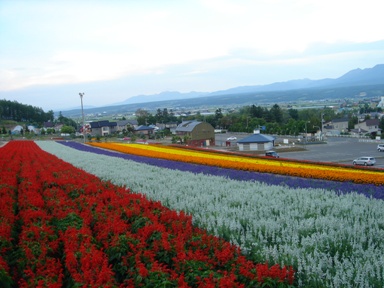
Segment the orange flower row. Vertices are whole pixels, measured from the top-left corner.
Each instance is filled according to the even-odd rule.
[[[295,176],[299,177],[320,179],[367,184],[383,185],[384,181],[383,172],[345,167],[335,167],[318,164],[294,162],[282,160],[274,161],[262,158],[252,158],[233,155],[227,155],[211,152],[186,150],[164,146],[156,145],[128,144],[110,143],[94,143],[88,143],[93,146],[129,154],[192,163],[234,169],[267,173]]]

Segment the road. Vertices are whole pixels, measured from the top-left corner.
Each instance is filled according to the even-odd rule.
[[[280,154],[280,157],[293,159],[326,162],[332,162],[346,164],[352,164],[353,159],[363,156],[371,156],[376,158],[376,163],[375,167],[384,168],[384,152],[377,152],[377,143],[368,141],[363,143],[364,140],[356,138],[340,137],[328,137],[325,144],[307,144],[304,151],[284,152],[280,152],[277,146],[275,150]],[[249,135],[250,134],[216,134],[216,145],[223,145],[221,143],[231,136],[236,136],[238,140],[231,141],[234,146],[237,141]],[[277,139],[277,141],[281,139]]]

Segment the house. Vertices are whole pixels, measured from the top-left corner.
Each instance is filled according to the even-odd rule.
[[[42,130],[47,131],[49,129],[53,130],[55,132],[60,132],[62,127],[65,126],[61,123],[45,122],[44,122]]]
[[[98,136],[96,135],[103,136],[109,135],[115,132],[116,130],[117,123],[115,122],[110,122],[107,120],[102,120],[104,121],[100,121],[90,122],[90,134],[93,136]]]
[[[379,135],[381,135],[381,129],[379,128],[380,122],[380,120],[378,119],[367,119],[361,122],[359,120],[359,123],[354,125],[354,129],[350,132],[354,132],[356,134],[368,134],[368,133],[374,136]]]
[[[129,127],[133,129],[133,130],[137,128],[138,127],[138,123],[137,120],[120,120],[122,121],[117,121],[116,130],[118,132],[123,132],[123,130],[127,130]]]
[[[43,128],[48,129],[49,128],[54,129],[54,123],[49,121],[50,122],[44,122],[43,127]]]
[[[23,131],[23,127],[20,125],[18,125],[14,127],[11,132],[12,135],[16,135],[21,134],[21,131]]]
[[[28,129],[26,129],[22,126],[20,125],[18,125],[14,127],[11,132],[12,135],[21,134],[21,132],[26,133],[28,132],[26,131],[33,133],[38,134],[40,133],[39,129],[38,129],[32,125],[28,125],[26,128]]]
[[[239,151],[264,151],[272,149],[274,146],[275,137],[267,135],[262,134],[261,135],[260,130],[254,130],[254,134],[253,134],[238,141],[237,142],[238,148],[239,146]]]
[[[54,126],[54,131],[56,132],[60,132],[62,128],[64,125],[64,124],[59,123]]]
[[[27,127],[29,132],[37,134],[41,133],[40,132],[40,130],[34,126],[32,125],[28,125]]]
[[[148,126],[144,125],[142,125],[138,126],[134,131],[134,134],[139,135],[144,135],[148,136],[148,137],[154,133],[155,128],[153,127]]]
[[[202,122],[193,120],[189,121],[184,121],[177,126],[175,130],[176,135],[177,135],[183,139],[186,138],[187,140],[187,144],[193,146],[206,146],[215,145],[215,138],[214,127],[210,124],[206,122]]]
[[[156,123],[156,126],[159,127],[160,130],[167,130],[174,133],[174,135],[175,133],[176,135],[175,130],[176,129],[178,125],[177,122],[168,122],[164,123]]]
[[[340,135],[340,133],[344,133],[348,132],[348,127],[349,119],[347,118],[343,118],[339,119],[334,119],[329,122],[325,123],[322,130],[324,134],[329,135]]]

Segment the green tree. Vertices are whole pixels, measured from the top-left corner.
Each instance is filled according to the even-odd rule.
[[[138,124],[139,125],[147,125],[148,121],[148,118],[150,114],[149,112],[143,109],[137,109],[135,113]]]
[[[249,113],[251,117],[258,118],[263,118],[264,114],[264,112],[265,112],[263,108],[259,106],[252,105],[250,108],[250,109]]]
[[[299,119],[299,114],[297,109],[292,109],[292,108],[288,110],[289,115],[292,119],[297,120]]]
[[[223,117],[222,109],[221,108],[217,108],[219,109],[216,109],[215,114],[215,120],[218,121]]]
[[[349,118],[348,123],[348,128],[349,130],[354,129],[354,127],[357,123],[358,125],[358,117],[354,115],[353,116]]]
[[[215,115],[207,115],[209,116],[205,116],[203,119],[203,121],[204,121],[210,124],[215,128],[218,126],[219,121],[217,120]]]
[[[381,117],[379,124],[379,128],[383,130],[381,131],[384,131],[384,117]],[[381,135],[384,136],[384,133]]]
[[[273,121],[278,123],[282,123],[283,121],[283,114],[282,110],[278,104],[274,104],[272,108],[270,109],[270,113],[272,120]]]
[[[71,126],[63,125],[61,129],[61,133],[68,134],[76,133],[75,132],[75,128]]]
[[[75,129],[77,128],[77,124],[74,120],[63,116],[60,110],[59,115],[57,121],[59,123],[64,124],[62,125],[73,127]]]

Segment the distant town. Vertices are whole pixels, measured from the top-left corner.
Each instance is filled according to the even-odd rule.
[[[89,103],[83,93],[79,93],[81,102],[78,109],[59,111],[44,111],[40,108],[8,100],[0,100],[0,129],[2,138],[7,139],[14,137],[64,136],[72,139],[81,138],[98,139],[112,137],[134,140],[154,140],[170,136],[174,142],[191,143],[193,136],[189,134],[178,133],[178,127],[183,127],[183,122],[190,121],[208,123],[214,132],[251,133],[256,129],[261,129],[264,134],[301,136],[307,139],[321,139],[325,136],[347,135],[353,137],[365,137],[373,139],[382,139],[384,126],[383,110],[384,106],[384,64],[379,64],[371,68],[353,70],[336,79],[304,80],[294,80],[270,85],[237,87],[223,91],[199,94],[173,92],[148,95],[143,98],[138,96],[116,105],[89,108]],[[213,139],[212,135],[206,139]]]

